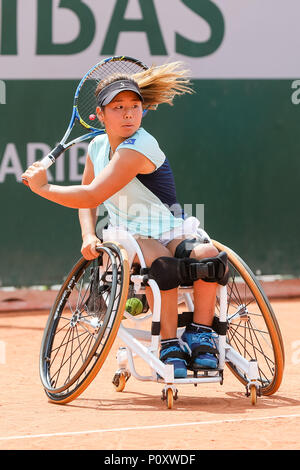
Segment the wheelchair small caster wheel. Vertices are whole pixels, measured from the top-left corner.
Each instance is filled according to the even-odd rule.
[[[166,396],[167,403],[167,407],[168,409],[172,409],[173,407],[174,400],[173,393],[172,389],[168,389],[167,392],[167,398]]]
[[[130,376],[130,374],[126,371],[119,371],[114,375],[112,382],[115,387],[115,389],[117,392],[121,392],[124,390],[126,383]]]
[[[172,409],[173,408],[174,400],[177,400],[178,396],[178,390],[174,387],[170,386],[167,386],[163,389],[162,394],[162,400],[166,400],[167,407],[168,409]]]
[[[254,406],[257,402],[257,397],[261,395],[260,390],[260,388],[257,388],[255,384],[249,384],[251,385],[247,386],[246,395],[248,397],[250,397],[251,404]]]
[[[256,405],[257,401],[257,389],[255,385],[251,385],[249,391],[251,403],[253,406]]]

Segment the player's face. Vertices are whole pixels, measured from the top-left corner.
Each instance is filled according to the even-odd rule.
[[[107,134],[127,138],[134,134],[139,128],[141,124],[143,110],[142,103],[136,94],[131,91],[125,91],[119,93],[111,102],[104,107],[104,109],[97,108],[97,113],[98,117],[104,124]]]

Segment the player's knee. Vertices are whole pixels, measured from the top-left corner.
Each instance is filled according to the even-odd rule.
[[[199,244],[193,248],[190,257],[196,259],[200,260],[204,258],[212,258],[218,256],[219,252],[216,247],[215,248],[213,244],[209,243],[210,244]]]

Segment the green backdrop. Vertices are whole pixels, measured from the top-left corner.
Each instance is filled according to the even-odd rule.
[[[143,126],[155,136],[169,159],[175,175],[179,203],[192,205],[195,211],[197,204],[205,204],[204,227],[212,237],[226,244],[240,254],[254,271],[260,270],[264,274],[283,274],[300,276],[300,263],[298,253],[299,211],[299,120],[300,108],[291,102],[291,80],[195,80],[195,95],[178,98],[174,107],[163,105],[155,112],[147,113]],[[16,180],[17,162],[25,169],[27,144],[34,142],[44,143],[52,147],[60,138],[68,122],[74,90],[77,82],[68,80],[6,80],[6,105],[0,105],[0,159],[1,241],[0,284],[5,285],[59,284],[80,254],[81,242],[77,211],[61,207],[38,197]],[[68,175],[68,152],[64,157],[64,171]],[[14,158],[9,155],[8,144],[14,144]],[[2,161],[6,151],[5,169]],[[66,178],[63,184],[71,182]]]

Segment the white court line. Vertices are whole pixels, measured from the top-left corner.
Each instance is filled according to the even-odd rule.
[[[70,436],[87,434],[102,433],[114,432],[133,431],[141,430],[160,429],[176,427],[191,426],[196,426],[214,424],[235,423],[240,422],[268,420],[276,419],[280,419],[299,418],[300,414],[289,414],[291,415],[286,415],[268,416],[253,418],[228,419],[220,420],[214,420],[194,422],[171,424],[128,427],[105,429],[90,430],[69,432],[48,433],[42,434],[28,435],[18,436],[0,437],[0,441],[4,441],[22,439],[45,438],[55,437],[62,436]]]

